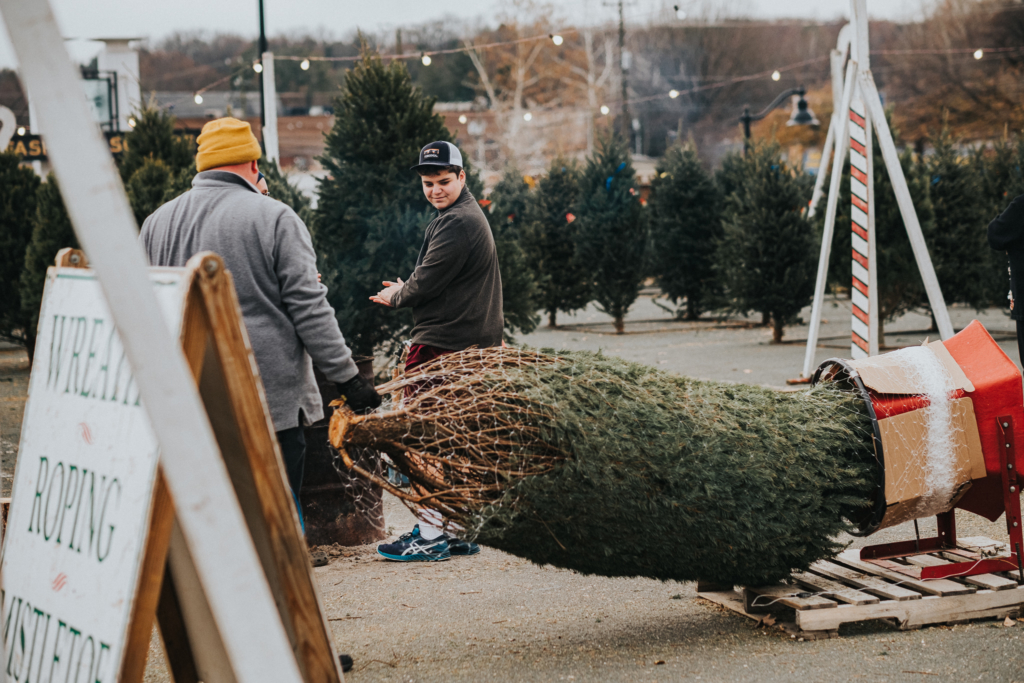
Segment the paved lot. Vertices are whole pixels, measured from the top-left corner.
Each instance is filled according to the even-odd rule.
[[[370,546],[342,550],[327,566],[316,570],[326,610],[340,650],[356,657],[356,668],[347,681],[922,681],[1024,681],[1024,622],[1008,628],[995,621],[901,632],[882,621],[842,628],[840,639],[799,643],[778,630],[753,628],[753,623],[696,597],[694,586],[643,579],[609,579],[540,567],[486,547],[480,555],[436,564],[397,564],[381,561]],[[520,340],[532,346],[598,350],[654,365],[666,371],[710,379],[753,383],[785,389],[785,380],[800,374],[807,327],[788,328],[786,344],[771,345],[769,332],[744,320],[677,322],[648,297],[638,302],[627,322],[627,335],[614,335],[607,317],[592,309],[560,320],[565,326],[556,330],[542,329]],[[22,354],[0,348],[0,444],[4,488],[9,486],[27,383],[27,367]],[[849,303],[829,301],[822,337],[816,360],[849,355]],[[928,336],[929,318],[910,314],[889,327],[888,345],[920,344]],[[980,317],[1015,362],[1018,357],[1008,317],[994,310]],[[960,534],[1006,539],[1005,527],[963,513],[958,520]],[[397,534],[409,529],[413,518],[394,498],[386,499],[387,524]],[[147,682],[168,681],[158,641],[154,638]],[[872,536],[871,543],[913,538],[913,526],[905,525]],[[971,310],[952,309],[954,324],[961,327],[975,317]],[[934,522],[924,522],[921,534],[934,533]],[[641,527],[627,533],[646,533]]]

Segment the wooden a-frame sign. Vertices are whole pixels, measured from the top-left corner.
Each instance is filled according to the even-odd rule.
[[[145,481],[137,509],[148,509],[148,518],[137,519],[134,539],[131,526],[114,544],[114,524],[107,535],[106,551],[121,574],[134,580],[133,586],[119,586],[102,577],[89,581],[90,568],[81,569],[82,546],[87,546],[86,556],[103,552],[103,520],[95,546],[84,522],[78,532],[79,513],[88,494],[87,512],[97,509],[92,495],[98,475],[94,471],[88,488],[86,465],[45,464],[46,457],[34,458],[37,448],[27,448],[19,462],[3,559],[5,596],[3,617],[4,671],[8,679],[55,680],[136,683],[142,681],[155,617],[175,683],[234,683],[237,679],[175,512],[173,499],[153,452]],[[151,268],[154,284],[173,285],[170,316],[180,313],[180,340],[300,672],[305,683],[340,683],[343,678],[301,532],[252,350],[249,345],[230,274],[216,254],[202,253],[192,258],[184,269]],[[38,390],[38,410],[33,405],[33,388],[73,382],[72,398],[98,392],[99,374],[78,384],[83,367],[88,376],[94,342],[86,342],[88,319],[80,316],[82,332],[61,329],[60,340],[37,345],[37,354],[50,354],[36,365],[46,376],[31,384],[25,433],[37,435],[36,443],[55,438],[30,427],[50,417],[69,417],[66,403],[47,409],[43,390]],[[81,584],[89,584],[97,593],[122,591],[127,599],[102,602],[108,612],[121,614],[105,643],[93,623],[99,610],[79,607],[76,619],[58,613],[60,600],[73,600]],[[92,281],[92,292],[100,291],[90,270],[72,270],[87,267],[82,251],[64,249],[48,275],[48,284],[58,278]],[[121,481],[109,476],[106,497],[132,510],[123,457]],[[124,393],[115,403],[126,405],[132,400],[130,371],[113,378],[111,391]],[[83,420],[73,432],[94,447],[100,440]],[[102,383],[105,398],[113,366],[108,359]],[[83,484],[65,486],[68,470]],[[61,466],[56,506],[50,503]],[[55,354],[71,362],[56,366],[51,362]],[[124,430],[124,419],[113,418],[114,426]],[[90,339],[102,338],[94,325]],[[67,514],[49,514],[67,506]],[[35,554],[41,566],[31,566]],[[232,558],[224,557],[228,572]],[[146,463],[141,452],[135,461]]]

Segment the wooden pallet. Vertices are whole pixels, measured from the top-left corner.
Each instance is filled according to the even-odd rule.
[[[916,629],[929,624],[965,622],[976,619],[1016,616],[1024,602],[1024,586],[1017,573],[1003,573],[925,581],[920,580],[920,567],[963,562],[965,569],[978,559],[1009,554],[1007,545],[982,537],[961,539],[956,550],[912,556],[902,560],[865,561],[860,559],[858,549],[847,550],[834,559],[815,563],[808,572],[796,574],[787,582],[765,587],[742,587],[736,590],[699,590],[697,595],[762,623],[776,623],[795,638],[814,639],[837,637],[840,624],[882,619],[892,621],[902,630]]]

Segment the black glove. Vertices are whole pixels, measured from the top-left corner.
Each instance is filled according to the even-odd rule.
[[[381,405],[382,400],[372,383],[368,382],[361,375],[357,375],[346,383],[337,383],[336,386],[345,404],[357,414],[364,415],[372,412]]]

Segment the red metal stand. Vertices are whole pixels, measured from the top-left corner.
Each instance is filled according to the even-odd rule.
[[[1021,523],[1020,487],[1018,483],[1013,422],[1012,416],[1003,416],[996,419],[1002,447],[1000,451],[1001,477],[1004,508],[1011,550],[1010,556],[921,568],[921,580],[968,576],[995,572],[1018,571],[1024,582],[1024,565],[1021,561],[1021,553],[1024,546]],[[955,508],[937,516],[938,536],[931,538],[869,546],[861,549],[861,560],[884,560],[946,550],[956,550]]]

